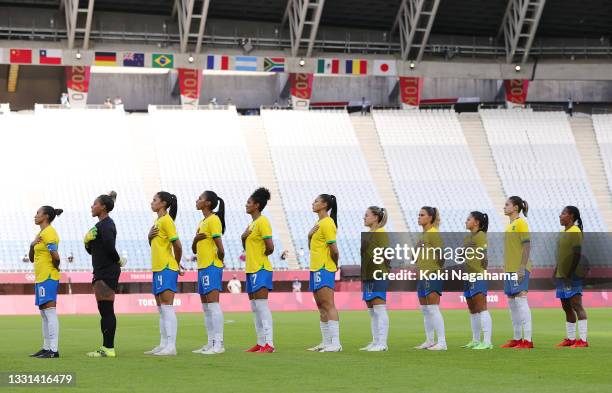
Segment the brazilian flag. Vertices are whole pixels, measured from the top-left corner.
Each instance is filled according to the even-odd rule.
[[[172,54],[153,54],[152,57],[152,67],[155,68],[173,68],[174,64],[174,58]]]

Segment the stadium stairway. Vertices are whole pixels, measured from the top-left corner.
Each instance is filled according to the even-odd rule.
[[[568,118],[580,157],[586,171],[587,177],[596,200],[599,210],[602,215],[608,230],[612,229],[612,196],[610,195],[608,183],[603,162],[593,127],[591,116],[576,116]]]
[[[350,116],[352,125],[376,187],[384,203],[384,207],[388,209],[393,225],[393,231],[398,232],[408,232],[407,220],[405,218],[392,182],[382,147],[379,140],[378,133],[373,117],[369,115],[365,116],[356,115],[358,116]]]
[[[133,149],[134,153],[138,155],[135,160],[138,164],[143,183],[143,189],[147,198],[152,198],[158,192],[162,190],[160,180],[160,172],[154,143],[150,136],[149,130],[139,125],[143,122],[139,118],[147,114],[132,114],[127,116],[128,128],[129,135],[133,146],[138,148]]]
[[[259,116],[239,116],[240,122],[249,151],[254,169],[258,180],[262,186],[268,188],[272,196],[270,201],[266,209],[267,215],[272,221],[273,228],[277,231],[281,242],[285,249],[289,250],[289,256],[286,261],[289,269],[299,269],[300,267],[297,261],[296,254],[296,250],[291,237],[287,217],[282,202],[282,198],[275,175],[273,164],[264,127],[263,119]],[[274,250],[280,256],[281,250]]]
[[[506,196],[498,173],[496,167],[488,141],[486,133],[479,114],[478,113],[462,112],[458,117],[465,137],[477,168],[484,183],[485,188],[496,210],[499,214],[500,222],[505,223],[506,219],[503,213],[503,208]]]

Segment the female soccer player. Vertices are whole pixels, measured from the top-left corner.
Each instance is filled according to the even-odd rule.
[[[224,248],[221,237],[225,230],[225,208],[224,201],[214,191],[204,191],[196,202],[196,208],[202,211],[204,217],[200,222],[192,243],[192,252],[197,255],[198,269],[198,288],[205,317],[205,325],[209,342],[201,348],[191,352],[208,355],[219,354],[225,352],[223,342],[224,318],[219,302],[219,294],[222,289],[222,283]],[[213,211],[218,207],[217,212]]]
[[[334,302],[334,289],[335,273],[337,269],[339,254],[336,242],[337,220],[337,202],[334,195],[326,194],[321,194],[314,201],[312,205],[312,211],[317,213],[319,220],[307,235],[310,247],[310,281],[309,288],[312,292],[320,314],[320,327],[322,335],[322,342],[316,346],[307,350],[321,352],[342,352],[339,335],[339,317]]]
[[[34,219],[35,224],[40,227],[40,231],[30,245],[29,254],[29,260],[34,263],[35,279],[35,303],[39,308],[42,319],[43,343],[42,349],[29,356],[39,358],[58,358],[60,355],[58,351],[59,323],[56,311],[56,302],[60,276],[59,270],[60,258],[58,253],[59,237],[56,230],[50,225],[56,217],[62,214],[63,209],[55,209],[50,206],[43,206],[38,209]]]
[[[579,209],[574,206],[566,206],[559,217],[560,223],[564,228],[561,233],[559,240],[557,256],[557,265],[555,271],[555,276],[557,283],[556,297],[561,300],[562,307],[566,315],[566,338],[556,347],[588,347],[587,336],[587,315],[582,305],[582,280],[584,276],[584,270],[580,263],[583,237],[583,227]],[[576,341],[576,323],[578,327],[579,339]]]
[[[153,290],[160,315],[160,344],[152,350],[144,353],[162,356],[176,355],[177,320],[173,304],[175,294],[177,290],[178,274],[184,274],[180,262],[182,255],[182,246],[177,233],[174,221],[177,214],[177,196],[161,190],[154,197],[151,203],[151,210],[157,214],[158,218],[150,230],[148,237],[151,248],[153,279]]]
[[[529,276],[531,269],[531,264],[529,260],[530,248],[530,240],[529,229],[526,219],[520,216],[521,212],[526,218],[528,211],[528,202],[517,196],[512,196],[505,202],[504,214],[509,217],[510,223],[505,227],[504,248],[504,272],[509,273],[516,273],[517,279],[506,279],[504,291],[508,298],[513,328],[513,338],[500,347],[506,348],[529,349],[533,348],[532,337],[532,327],[531,314],[527,299]]]
[[[442,295],[443,283],[442,279],[419,279],[417,283],[417,290],[419,301],[424,318],[424,324],[426,336],[426,341],[414,349],[443,350],[447,349],[445,337],[444,321],[439,308],[440,300],[440,296]],[[440,222],[440,215],[438,209],[434,207],[425,206],[420,209],[418,223],[423,229],[423,234],[421,244],[420,242],[421,251],[416,262],[420,274],[427,272],[430,274],[440,271],[444,264],[441,254],[443,242],[438,229]],[[433,342],[435,335],[437,335],[438,343]]]
[[[247,214],[251,215],[252,221],[247,227],[241,236],[241,240],[246,256],[246,288],[250,301],[253,313],[258,343],[245,352],[254,352],[271,353],[275,351],[273,340],[273,322],[268,303],[268,292],[273,289],[272,280],[272,266],[268,257],[274,250],[274,245],[272,239],[272,230],[269,220],[261,214],[270,199],[270,191],[262,187],[254,191],[247,201],[245,208]]]
[[[86,251],[92,256],[93,274],[93,288],[101,318],[100,326],[103,337],[103,344],[98,350],[88,353],[88,357],[116,357],[114,346],[114,340],[116,329],[116,318],[114,310],[114,302],[122,266],[125,261],[119,255],[115,247],[117,233],[114,221],[109,217],[109,213],[113,210],[117,194],[112,190],[108,195],[101,195],[96,198],[91,208],[92,217],[97,217],[99,221],[85,235],[84,242]]]
[[[481,350],[486,349],[494,349],[491,343],[492,323],[491,316],[487,309],[487,280],[477,280],[473,282],[467,281],[464,282],[464,293],[470,313],[472,333],[472,341],[462,347],[464,348]],[[487,267],[487,258],[486,254],[487,246],[488,214],[477,211],[472,211],[469,215],[466,221],[466,228],[471,233],[465,237],[464,244],[465,249],[470,251],[465,266],[465,272],[469,274],[474,274],[483,273]],[[480,340],[481,330],[483,333],[483,341]]]
[[[386,308],[386,293],[388,284],[388,280],[376,280],[374,276],[376,270],[383,272],[388,272],[388,267],[386,262],[378,265],[374,264],[373,257],[373,250],[378,247],[388,247],[389,243],[384,228],[388,219],[388,214],[386,209],[376,206],[371,206],[365,211],[364,221],[364,225],[369,228],[370,236],[362,247],[362,254],[365,258],[362,261],[362,273],[363,299],[366,303],[371,320],[372,342],[359,350],[374,352],[383,351],[387,351],[387,341],[389,325],[389,320]]]

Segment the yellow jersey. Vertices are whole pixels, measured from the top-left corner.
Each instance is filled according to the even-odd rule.
[[[559,239],[557,255],[557,259],[556,278],[571,278],[570,272],[573,262],[575,253],[581,248],[583,239],[583,234],[579,228],[575,225],[566,230],[562,230]],[[584,277],[584,270],[579,262],[575,270],[575,274],[580,277]]]
[[[50,224],[37,235],[41,237],[41,241],[34,246],[34,260],[35,282],[40,283],[46,281],[47,279],[60,280],[60,274],[52,262],[51,252],[59,250],[58,249],[60,239],[55,229]]]
[[[441,270],[439,262],[442,257],[444,245],[438,229],[439,228],[433,227],[422,234],[422,242],[423,244],[419,253],[416,264],[420,271],[428,271],[432,272]]]
[[[172,248],[172,243],[179,239],[175,224],[169,214],[165,214],[164,216],[158,218],[155,222],[155,226],[159,231],[156,237],[151,242],[152,270],[154,272],[158,272],[167,268],[176,271],[180,270],[178,264],[174,256]]]
[[[367,280],[374,279],[375,272],[380,271],[381,273],[385,273],[389,271],[389,267],[386,261],[380,264],[374,263],[374,250],[378,248],[385,249],[389,247],[389,238],[383,226],[363,235],[367,236],[363,245],[362,252],[362,279]]]
[[[520,217],[507,224],[505,229],[504,244],[504,266],[505,272],[516,273],[520,269],[523,249],[523,244],[530,242],[529,228],[527,222],[524,218]],[[531,271],[531,261],[528,260],[526,267],[527,271]]]
[[[323,268],[330,272],[334,272],[338,270],[335,262],[332,260],[329,245],[336,243],[336,235],[337,229],[335,223],[332,218],[328,216],[322,219],[317,224],[319,228],[315,231],[310,240],[310,271],[317,271]]]
[[[466,255],[470,257],[468,259],[466,256],[466,273],[481,273],[485,270],[482,265],[483,259],[478,256],[483,252],[486,252],[487,246],[487,236],[486,232],[479,231],[475,234],[471,233],[466,236],[464,240],[464,247],[473,249]]]
[[[198,233],[204,233],[206,238],[198,242],[196,246],[197,255],[198,269],[202,269],[213,265],[222,269],[224,265],[217,255],[217,246],[214,239],[221,237],[222,233],[222,224],[220,219],[217,215],[213,213],[199,222]]]
[[[250,223],[249,226],[250,233],[245,242],[246,266],[246,273],[254,273],[262,269],[273,271],[272,266],[267,255],[265,255],[266,246],[264,240],[272,238],[272,230],[271,225],[267,217],[262,215]]]

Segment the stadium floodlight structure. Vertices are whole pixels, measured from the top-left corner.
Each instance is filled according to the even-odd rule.
[[[511,64],[517,54],[522,54],[520,62],[524,64],[528,59],[529,54],[546,1],[544,0],[509,0],[501,26],[497,36],[499,40],[502,34],[504,37],[506,56],[506,62]]]
[[[68,42],[68,48],[73,50],[77,32],[83,34],[83,49],[88,49],[89,45],[89,40],[91,31],[91,27],[94,9],[94,0],[88,0],[87,8],[79,8],[79,0],[62,0],[59,7],[64,8],[66,22],[66,26]],[[79,14],[85,14],[85,26],[78,28]]]
[[[205,27],[207,19],[210,0],[202,0],[201,7],[194,12],[195,4],[195,0],[175,0],[172,15],[177,16],[179,29],[180,49],[181,53],[186,53],[190,36],[192,35],[191,30],[192,21],[195,19],[199,19],[199,23],[196,38],[196,44],[193,53],[198,54],[200,53],[204,36]]]
[[[405,61],[411,58],[418,62],[421,60],[424,53],[438,8],[440,0],[402,0],[398,13],[391,31],[391,37],[397,28],[399,29],[401,49],[401,59]],[[410,55],[415,50],[416,54]]]
[[[297,57],[302,43],[306,43],[307,45],[305,56],[310,58],[314,46],[325,0],[288,0],[285,12],[281,23],[282,27],[287,22],[289,23],[291,47],[291,53],[293,57]],[[309,28],[308,37],[304,38],[306,28]]]

